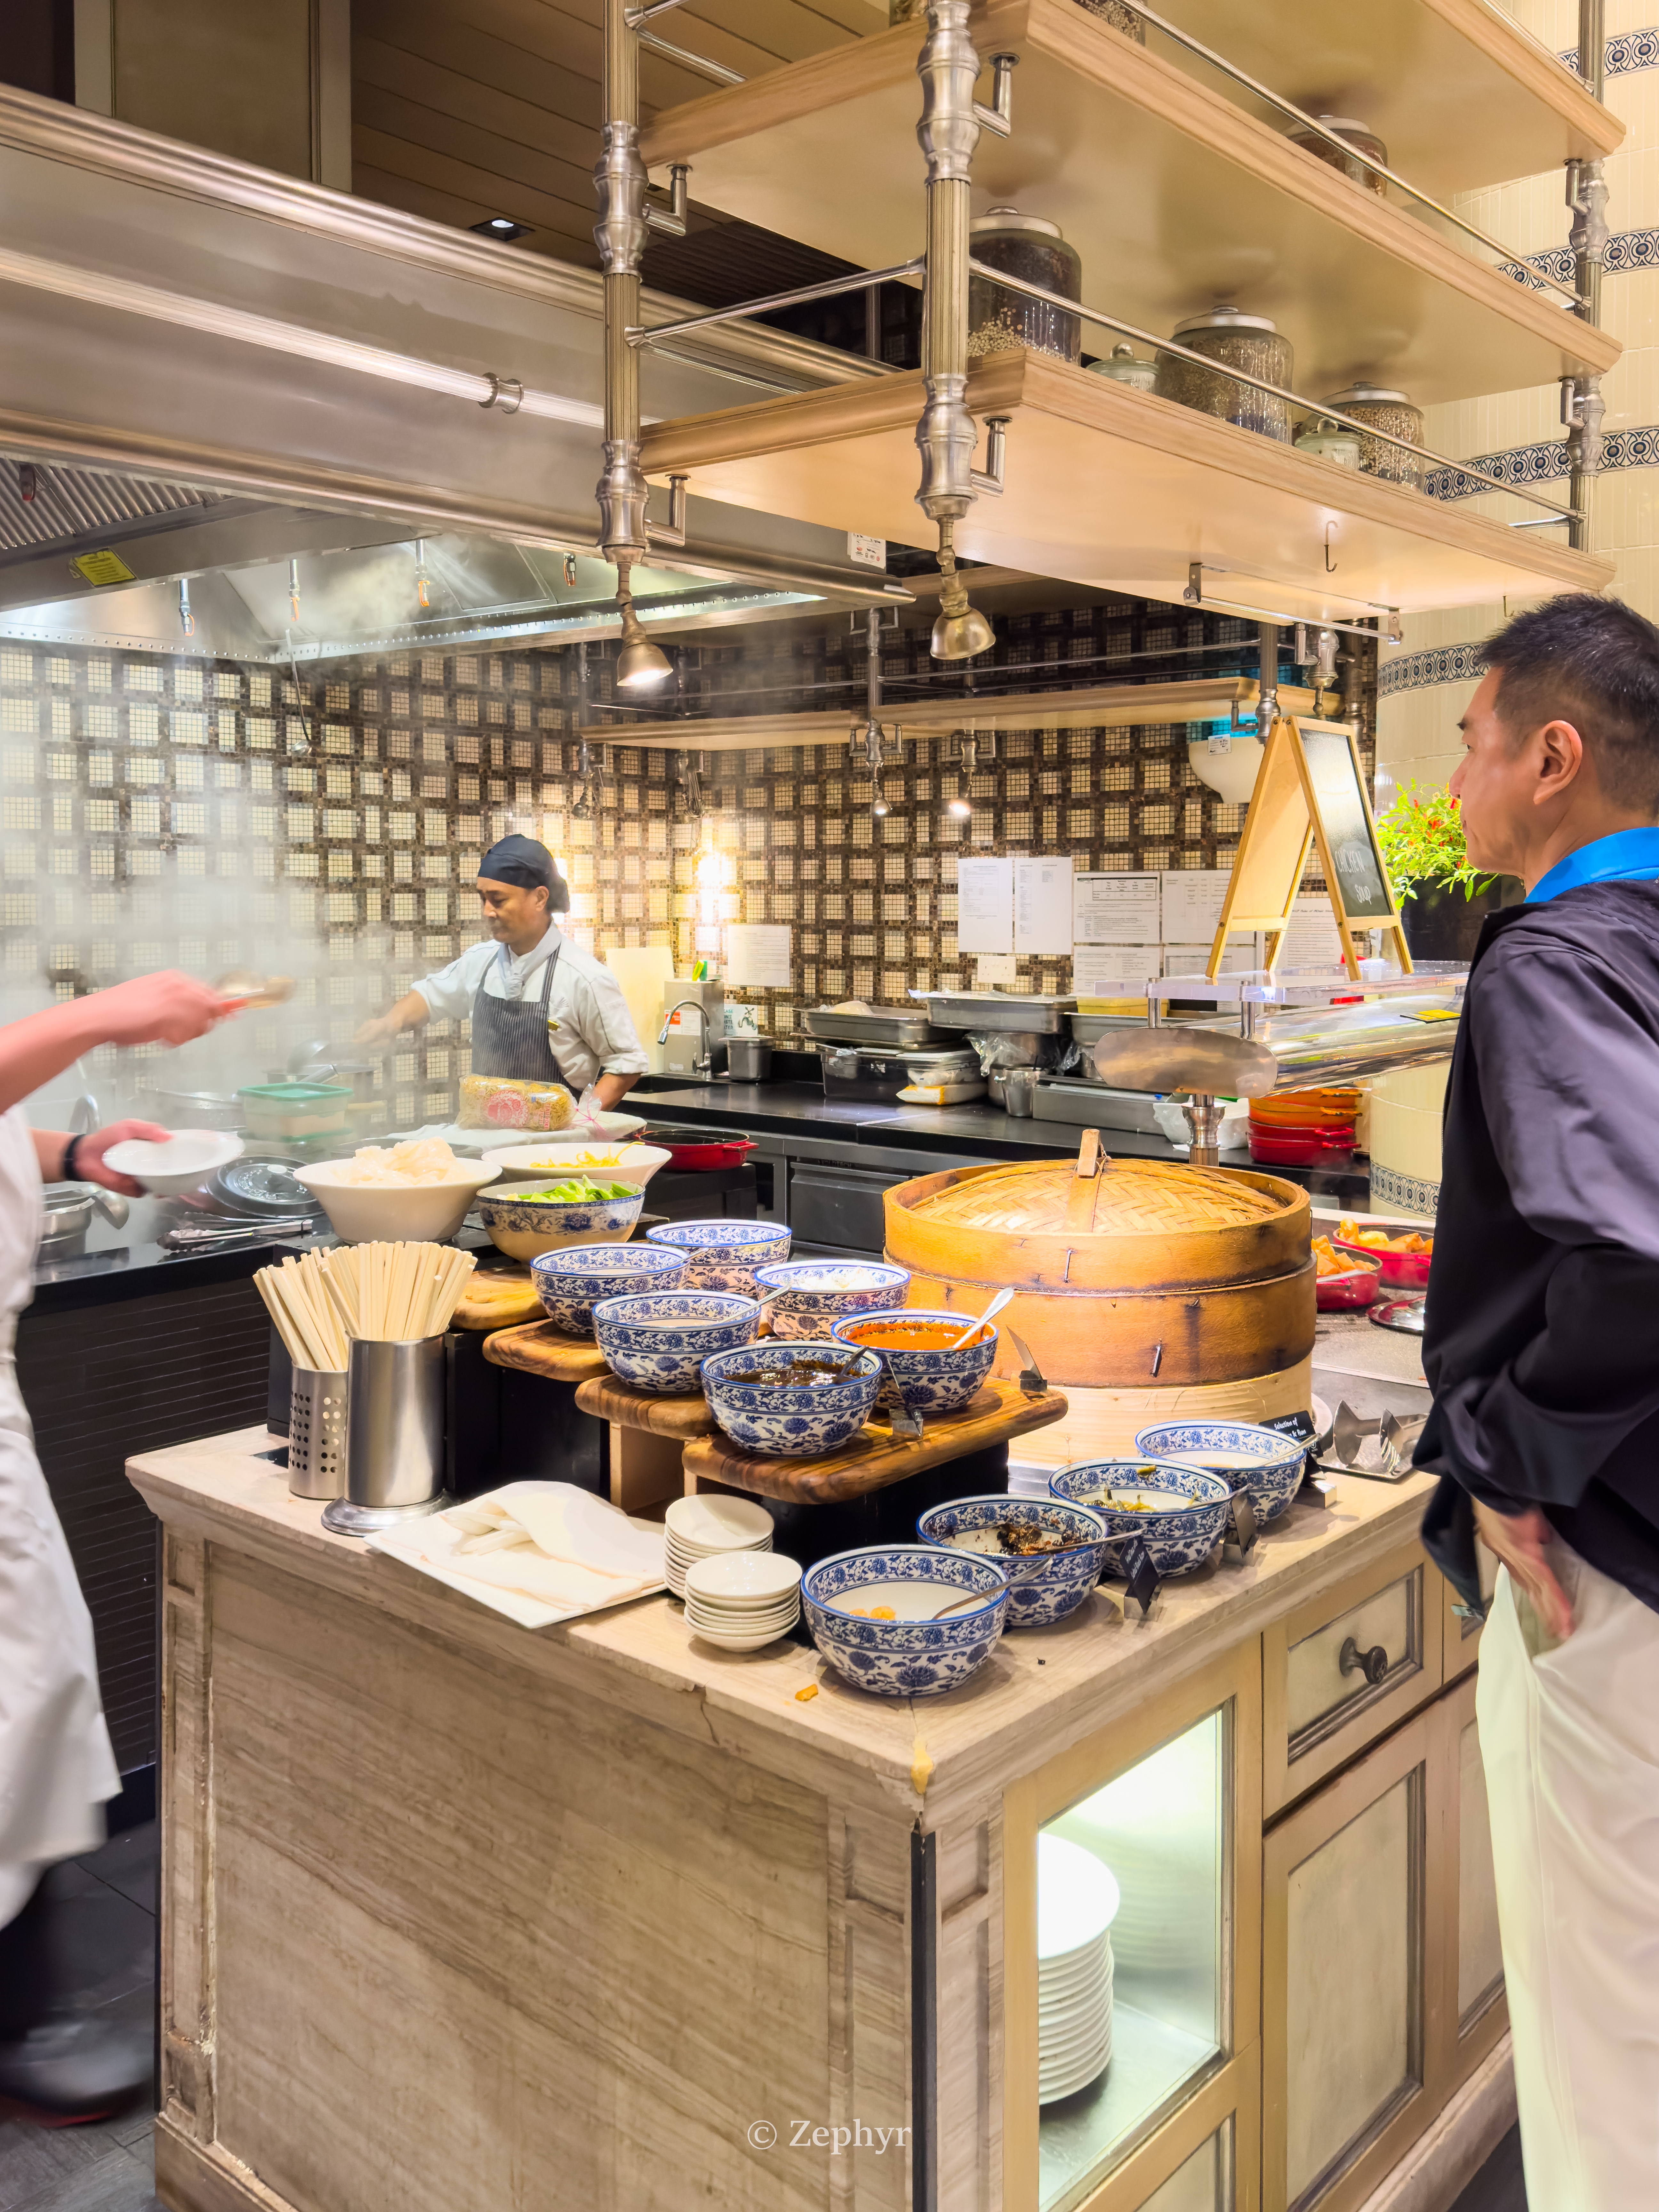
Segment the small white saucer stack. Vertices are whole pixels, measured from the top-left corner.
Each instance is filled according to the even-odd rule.
[[[687,1570],[698,1561],[726,1553],[771,1552],[774,1522],[763,1506],[747,1499],[725,1495],[676,1498],[665,1512],[665,1578],[672,1595],[684,1600]]]
[[[1038,1837],[1039,2104],[1047,2104],[1073,2094],[1097,2080],[1109,2064],[1112,2051],[1113,1961],[1109,1929],[1120,1902],[1119,1887],[1110,1870],[1091,1851],[1056,1836],[1042,1833]]]
[[[800,1568],[794,1561],[777,1555],[748,1552],[697,1560],[686,1572],[684,1584],[685,1616],[688,1627],[698,1637],[730,1651],[756,1650],[787,1634],[799,1619]]]

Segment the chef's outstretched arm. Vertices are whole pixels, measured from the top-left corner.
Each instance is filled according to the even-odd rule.
[[[363,1023],[356,1032],[355,1042],[367,1048],[382,1048],[391,1043],[400,1033],[422,1025],[429,1018],[430,1009],[428,1001],[418,990],[410,989],[386,1012]]]

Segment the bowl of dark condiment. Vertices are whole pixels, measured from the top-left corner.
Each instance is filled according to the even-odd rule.
[[[1104,1563],[1108,1532],[1104,1518],[1089,1507],[1073,1503],[992,1494],[955,1500],[930,1508],[916,1522],[917,1534],[923,1543],[990,1558],[1004,1570],[1012,1587],[1006,1627],[1048,1626],[1075,1610],[1093,1591]]]
[[[738,1443],[754,1453],[793,1457],[812,1456],[837,1449],[858,1431],[871,1412],[884,1372],[879,1355],[827,1341],[772,1339],[711,1355],[702,1364],[703,1393],[720,1426]]]

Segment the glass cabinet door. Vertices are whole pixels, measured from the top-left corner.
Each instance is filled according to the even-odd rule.
[[[1007,2212],[1230,2212],[1255,2195],[1237,2190],[1239,2112],[1255,2103],[1261,1776],[1260,1668],[1231,1656],[1059,1757],[1004,1798],[1005,2203]],[[1257,2124],[1247,2126],[1252,2170]]]
[[[1040,1828],[1037,1844],[1038,2037],[1041,2161],[1040,2212],[1066,2212],[1220,2056],[1222,2029],[1225,1774],[1228,1747],[1224,1713],[1217,1711]]]

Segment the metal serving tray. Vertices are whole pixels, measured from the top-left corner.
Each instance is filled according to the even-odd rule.
[[[1076,996],[1008,994],[993,991],[936,991],[912,994],[927,1006],[931,1020],[943,1028],[957,1030],[1007,1030],[1060,1034],[1067,1030],[1069,1017],[1077,1011]]]
[[[860,1045],[891,1051],[925,1048],[950,1048],[955,1041],[950,1031],[936,1026],[924,1012],[904,1006],[876,1006],[866,1014],[856,1014],[830,1007],[809,1008],[805,1016],[806,1031],[811,1037],[833,1042]]]

